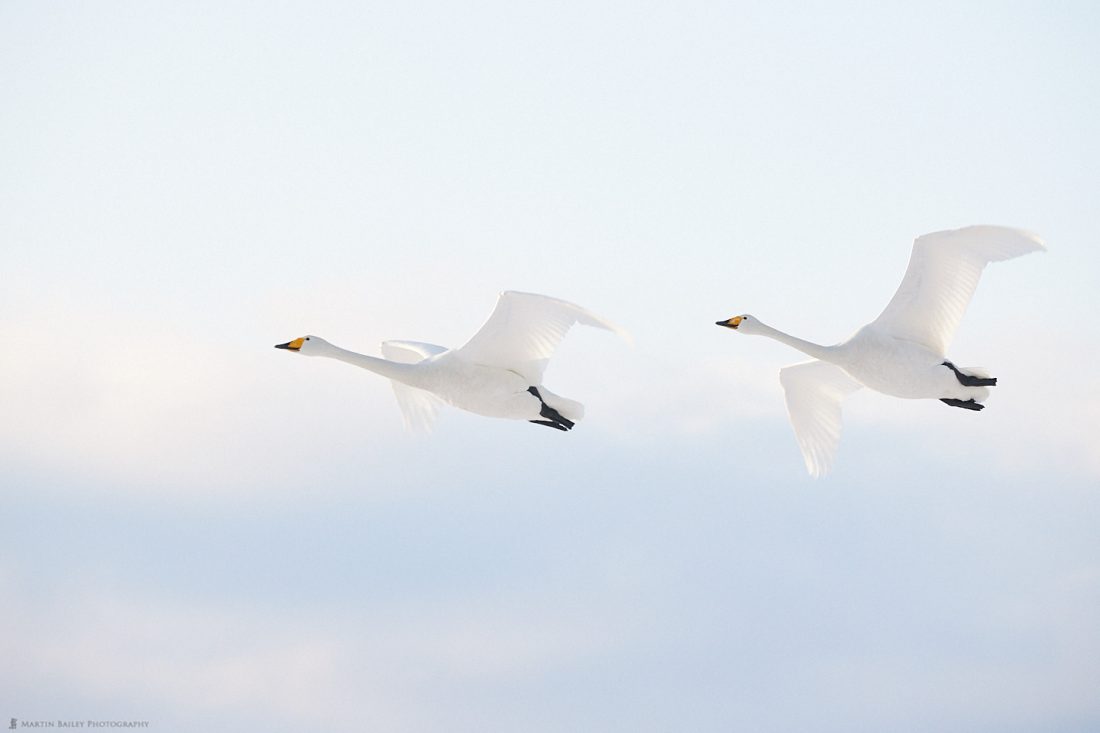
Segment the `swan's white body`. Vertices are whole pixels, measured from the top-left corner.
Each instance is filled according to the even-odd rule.
[[[412,341],[387,341],[382,344],[383,359],[345,350],[313,335],[277,346],[306,355],[334,358],[390,378],[407,427],[411,429],[431,429],[440,402],[483,416],[533,421],[566,430],[583,417],[584,409],[580,403],[555,395],[542,385],[543,374],[550,357],[570,327],[576,322],[625,334],[618,327],[574,304],[545,296],[509,291],[501,294],[494,312],[480,330],[464,346],[454,349]]]
[[[830,471],[840,436],[842,400],[862,386],[899,398],[951,400],[955,406],[978,410],[989,394],[989,385],[996,383],[982,369],[953,366],[944,356],[986,264],[1045,249],[1038,236],[1021,230],[992,226],[976,226],[924,235],[914,242],[910,263],[898,291],[879,317],[842,343],[826,347],[794,337],[759,322],[753,316],[740,316],[718,323],[744,333],[763,335],[787,344],[817,360],[784,368],[780,373],[790,418],[809,473],[817,477]],[[963,384],[963,380],[988,384]]]

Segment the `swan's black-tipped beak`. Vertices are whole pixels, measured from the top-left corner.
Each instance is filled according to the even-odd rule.
[[[291,350],[296,351],[300,350],[305,338],[299,338],[292,341],[282,344],[276,344],[274,348]]]
[[[734,329],[736,330],[740,324],[742,320],[742,316],[736,316],[729,319],[722,321],[717,321],[716,325]]]

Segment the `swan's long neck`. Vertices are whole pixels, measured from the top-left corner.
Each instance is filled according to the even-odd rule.
[[[821,345],[798,338],[766,325],[757,320],[755,333],[776,340],[815,358],[832,362],[835,358],[835,347]]]
[[[416,373],[415,365],[391,361],[354,352],[329,344],[324,351],[317,355],[339,360],[403,383],[407,383],[413,380]]]

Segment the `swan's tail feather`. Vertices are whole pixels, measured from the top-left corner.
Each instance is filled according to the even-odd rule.
[[[579,422],[584,416],[585,411],[583,404],[573,400],[556,395],[543,386],[539,386],[538,391],[543,402],[558,412],[564,417],[573,422]]]

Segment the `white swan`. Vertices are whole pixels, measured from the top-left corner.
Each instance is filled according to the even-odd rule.
[[[525,420],[567,432],[584,414],[583,404],[554,394],[542,385],[543,373],[552,354],[572,324],[579,323],[609,330],[629,339],[626,333],[611,323],[572,303],[540,295],[510,291],[500,294],[496,307],[487,321],[465,345],[456,349],[410,341],[387,341],[382,343],[383,359],[356,353],[336,346],[316,336],[304,336],[275,347],[304,355],[334,358],[374,372],[390,379],[408,429],[429,429],[435,419],[439,401],[484,416]]]
[[[840,436],[842,400],[862,386],[896,397],[939,399],[948,405],[978,411],[997,380],[978,368],[958,367],[945,358],[946,350],[972,296],[985,265],[1046,249],[1037,234],[999,226],[975,226],[928,234],[915,239],[908,268],[896,294],[877,319],[858,330],[850,339],[834,346],[822,346],[789,335],[768,326],[748,314],[716,322],[741,333],[764,335],[786,344],[816,359],[784,368],[780,373],[790,419],[809,474],[818,477],[830,471]]]

